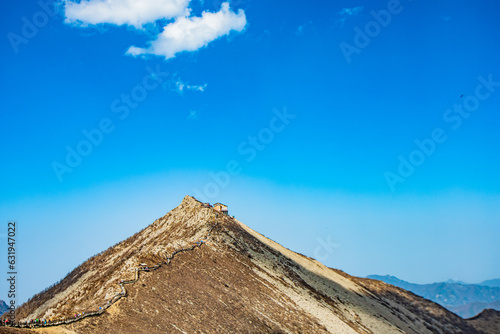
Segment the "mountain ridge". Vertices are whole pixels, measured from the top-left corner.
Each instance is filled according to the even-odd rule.
[[[441,305],[464,318],[469,318],[476,315],[485,309],[493,309],[500,310],[500,288],[479,284],[469,284],[461,282],[451,281],[422,284],[411,283],[390,275],[369,275],[368,278],[380,280],[412,292],[427,299],[431,300]]]
[[[500,287],[500,279],[489,279],[491,280],[486,280],[478,284],[480,285],[494,287]]]

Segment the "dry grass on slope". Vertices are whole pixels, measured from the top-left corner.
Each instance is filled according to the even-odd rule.
[[[500,311],[495,310],[491,309],[486,309],[479,314],[474,317],[465,320],[470,324],[470,325],[486,334],[496,334],[500,333]]]

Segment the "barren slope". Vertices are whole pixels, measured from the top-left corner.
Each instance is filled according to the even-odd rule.
[[[175,249],[188,246],[204,238],[211,227],[215,226],[208,241],[201,246],[177,255],[170,264],[152,272],[145,272],[137,283],[126,286],[128,295],[111,306],[102,315],[55,328],[77,333],[335,333],[479,333],[459,317],[436,304],[404,290],[377,281],[352,277],[342,272],[328,268],[314,260],[291,251],[257,233],[235,219],[217,213],[187,195],[181,205],[139,233],[83,264],[61,283],[19,308],[19,316],[26,318],[58,317],[97,308],[121,290],[117,283],[123,279],[132,279],[135,268],[143,261],[151,265],[165,261],[166,251],[170,253]]]
[[[486,309],[479,314],[474,317],[467,319],[466,321],[477,329],[487,334],[496,334],[500,333],[500,311],[495,310],[491,309]]]

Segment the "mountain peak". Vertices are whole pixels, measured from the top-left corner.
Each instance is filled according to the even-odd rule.
[[[181,206],[185,206],[194,205],[202,204],[202,203],[192,196],[188,195],[186,195],[183,199],[181,203]]]
[[[294,252],[263,236],[237,220],[227,215],[226,206],[222,204],[211,206],[186,195],[180,205],[136,234],[84,262],[58,284],[35,296],[17,309],[17,318],[26,320],[40,318],[56,321],[63,319],[74,319],[62,326],[75,332],[131,333],[198,332],[202,325],[205,332],[273,333],[292,332],[315,333],[381,333],[402,332],[415,334],[436,332],[459,333],[477,333],[463,319],[431,302],[398,288],[373,280],[357,278],[327,267],[315,260]],[[83,313],[98,316],[82,318]]]

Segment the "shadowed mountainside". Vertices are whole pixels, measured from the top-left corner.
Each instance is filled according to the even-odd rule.
[[[476,328],[484,333],[491,334],[496,334],[500,333],[500,311],[495,310],[491,309],[488,309],[483,311],[479,314],[473,318],[467,319],[467,322]]]

